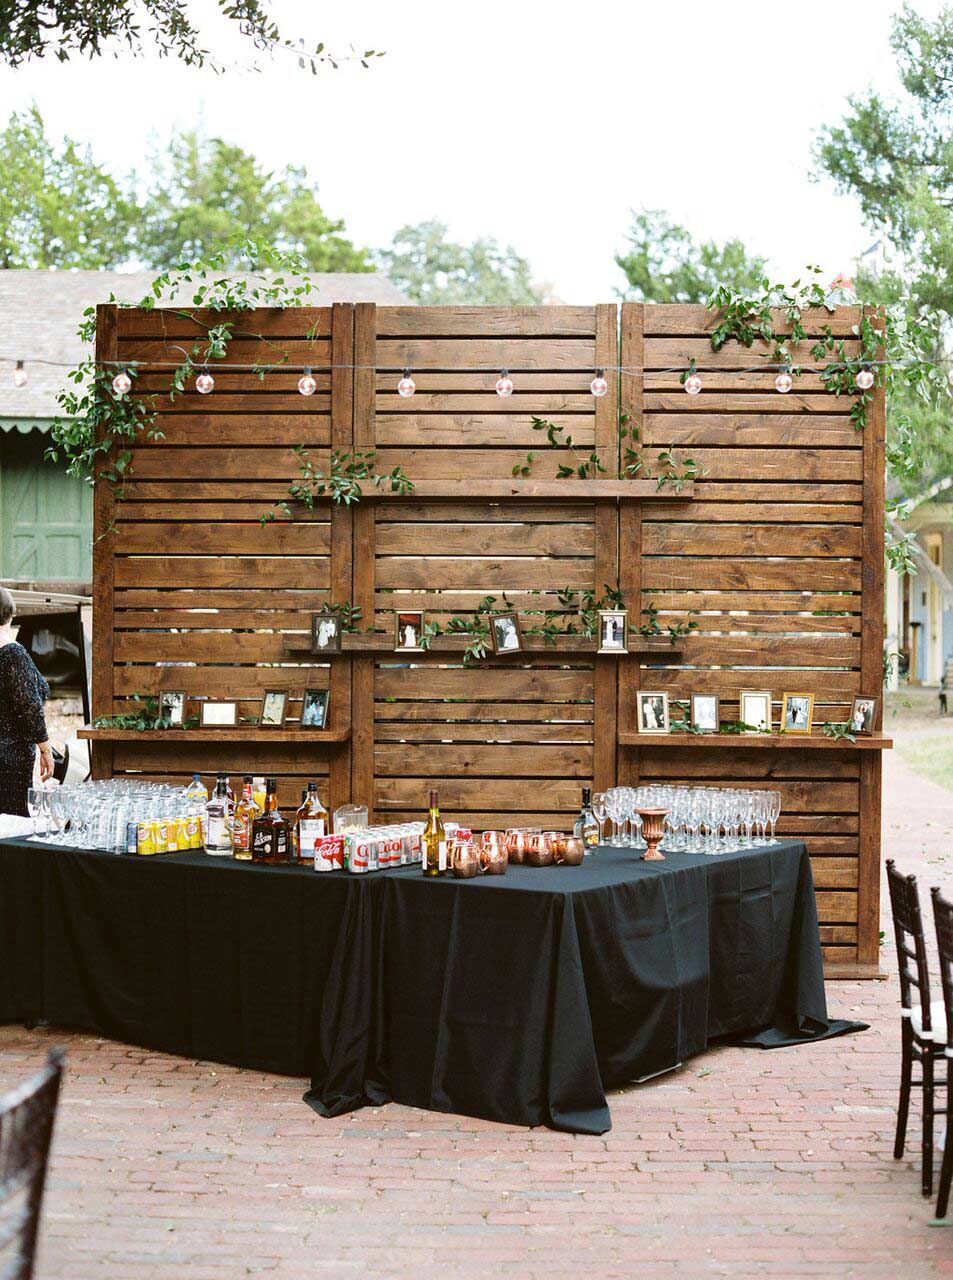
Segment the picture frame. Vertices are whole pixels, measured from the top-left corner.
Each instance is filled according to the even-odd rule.
[[[280,728],[284,726],[287,712],[287,707],[289,696],[287,690],[273,689],[264,690],[259,718],[259,728]]]
[[[703,733],[718,733],[720,728],[720,697],[715,694],[693,692],[691,696],[690,711],[690,722],[693,728]]]
[[[184,724],[187,698],[185,691],[162,691],[159,695],[159,711],[161,716],[167,716],[170,726],[176,728],[182,728]]]
[[[781,722],[782,733],[791,734],[808,734],[812,733],[813,721],[814,695],[809,693],[789,693],[785,692],[782,699]]]
[[[339,615],[331,610],[312,614],[311,621],[311,651],[313,655],[336,654],[341,654],[341,619]]]
[[[330,688],[318,689],[312,688],[304,690],[300,720],[300,727],[319,731],[328,728],[328,720]]]
[[[747,735],[770,733],[772,725],[772,695],[770,691],[762,690],[741,690],[739,697],[739,719],[745,723],[759,727],[743,730]]]
[[[489,619],[490,637],[494,654],[498,656],[507,656],[523,651],[523,639],[518,616],[515,612],[492,614]]]
[[[200,727],[236,727],[238,723],[238,705],[236,701],[205,700],[201,703],[200,714]]]
[[[395,613],[395,652],[424,652],[423,643],[425,620],[425,610],[400,610]]]
[[[604,655],[627,654],[628,611],[624,609],[599,610],[599,640],[600,646],[596,653]]]
[[[637,703],[637,725],[639,734],[668,734],[670,730],[669,702],[667,692],[646,690],[639,690],[636,695]]]
[[[853,699],[848,727],[854,735],[867,736],[873,733],[878,711],[879,696],[858,695]]]

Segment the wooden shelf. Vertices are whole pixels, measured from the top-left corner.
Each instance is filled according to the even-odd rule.
[[[881,750],[893,747],[893,740],[881,734],[859,736],[854,742],[833,739],[824,734],[694,734],[679,732],[667,734],[646,734],[621,730],[618,735],[619,742],[624,746],[669,747],[691,746],[704,749],[735,748],[794,749]]]
[[[440,479],[415,481],[413,491],[408,493],[395,492],[383,486],[379,487],[368,480],[360,483],[362,501],[458,501],[515,499],[572,500],[604,500],[691,501],[694,495],[692,481],[685,482],[677,494],[671,485],[659,490],[656,479],[589,479],[539,480],[519,478],[486,478],[475,477],[468,479]],[[330,502],[330,497],[316,498],[316,502]]]
[[[351,727],[324,730],[293,728],[261,728],[257,726],[229,726],[218,728],[176,729],[144,731],[125,729],[83,727],[76,732],[80,739],[104,742],[119,741],[219,742],[265,744],[310,743],[316,746],[345,743],[351,739]]]
[[[344,633],[341,638],[342,648],[341,653],[323,654],[312,654],[309,638],[288,635],[284,636],[284,652],[288,655],[312,657],[324,661],[352,654],[384,654],[413,661],[432,655],[444,653],[464,653],[469,638],[462,634],[435,636],[429,650],[423,651],[396,650],[392,635],[385,633]],[[597,641],[569,635],[558,635],[552,644],[548,644],[538,637],[524,638],[523,648],[518,652],[499,656],[501,660],[518,660],[522,655],[541,656],[581,655],[595,657],[598,647]],[[631,641],[627,654],[607,655],[622,658],[629,656],[662,655],[676,658],[680,656],[677,644],[673,645],[667,638],[641,638],[637,644]],[[491,650],[487,653],[490,658],[497,656]]]

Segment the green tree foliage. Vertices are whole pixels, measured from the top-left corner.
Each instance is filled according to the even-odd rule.
[[[822,131],[815,151],[820,168],[833,179],[841,191],[856,196],[866,221],[894,254],[892,268],[878,273],[860,272],[857,282],[858,293],[865,301],[888,304],[905,299],[914,314],[936,313],[935,359],[948,363],[948,318],[953,308],[953,9],[947,4],[933,23],[905,5],[893,22],[892,41],[904,97],[893,103],[874,91],[849,99],[849,111],[842,123]],[[953,473],[953,407],[948,396],[936,407],[911,393],[898,396],[890,408],[889,441],[893,474],[910,493],[935,479]]]
[[[188,0],[7,0],[0,8],[0,59],[12,67],[51,55],[63,63],[75,55],[92,58],[126,51],[137,57],[148,51],[179,59],[187,65],[221,67],[222,63],[205,46],[204,37]],[[369,59],[381,55],[376,51],[354,52],[341,60],[330,54],[322,43],[308,49],[302,39],[294,42],[284,37],[270,15],[270,0],[216,0],[219,14],[230,21],[256,51],[284,48],[294,51],[300,64],[315,73],[323,63],[335,67],[342,61],[359,61],[367,68]]]
[[[142,202],[136,234],[136,256],[149,267],[163,270],[184,259],[201,259],[249,239],[270,244],[280,252],[299,254],[310,270],[327,272],[374,270],[365,253],[344,236],[344,222],[328,218],[317,199],[317,189],[304,169],[293,166],[271,173],[241,148],[191,130],[174,135],[166,151],[153,157],[147,192]]]
[[[512,246],[502,247],[491,237],[481,237],[469,244],[454,243],[447,238],[448,227],[437,219],[402,227],[397,231],[389,248],[378,252],[376,258],[392,282],[403,290],[415,302],[428,305],[504,305],[539,304],[543,299],[542,290],[533,283],[529,262],[518,254]]]
[[[625,296],[634,300],[662,303],[704,303],[717,286],[724,284],[740,294],[756,289],[765,273],[765,260],[749,254],[740,240],[733,238],[720,245],[714,241],[697,242],[689,230],[671,221],[663,210],[646,210],[634,214],[628,237],[628,251],[615,255],[615,261],[625,275],[628,283]]]
[[[0,136],[0,268],[103,268],[117,265],[127,259],[133,211],[118,182],[94,161],[89,151],[68,137],[56,146],[47,138],[40,113],[35,107],[12,115]]]

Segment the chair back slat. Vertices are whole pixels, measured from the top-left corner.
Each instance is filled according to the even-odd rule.
[[[953,904],[942,896],[939,889],[934,887],[931,892],[938,947],[941,984],[946,1016],[947,1040],[947,1048],[953,1052]]]
[[[917,989],[921,1009],[922,1029],[925,1034],[932,1030],[930,1006],[930,988],[926,946],[916,876],[904,875],[897,870],[892,859],[888,859],[886,865],[898,960],[902,1004],[905,1010],[913,1010],[913,989]]]
[[[32,1280],[41,1206],[53,1128],[65,1058],[59,1050],[52,1050],[42,1071],[0,1099],[0,1280]]]

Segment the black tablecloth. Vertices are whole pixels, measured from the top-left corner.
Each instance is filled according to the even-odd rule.
[[[307,1101],[326,1116],[391,1099],[426,1108],[593,1134],[611,1127],[605,1089],[673,1066],[722,1036],[768,1047],[843,1033],[861,1024],[830,1022],[827,1017],[810,861],[802,844],[793,842],[716,857],[672,853],[665,862],[644,863],[630,851],[604,849],[577,868],[511,867],[505,877],[430,880],[415,867],[363,876],[315,873],[305,867],[261,867],[197,853],[144,858],[76,851],[14,839],[0,842],[0,1021],[47,1021],[186,1056],[311,1077]]]

